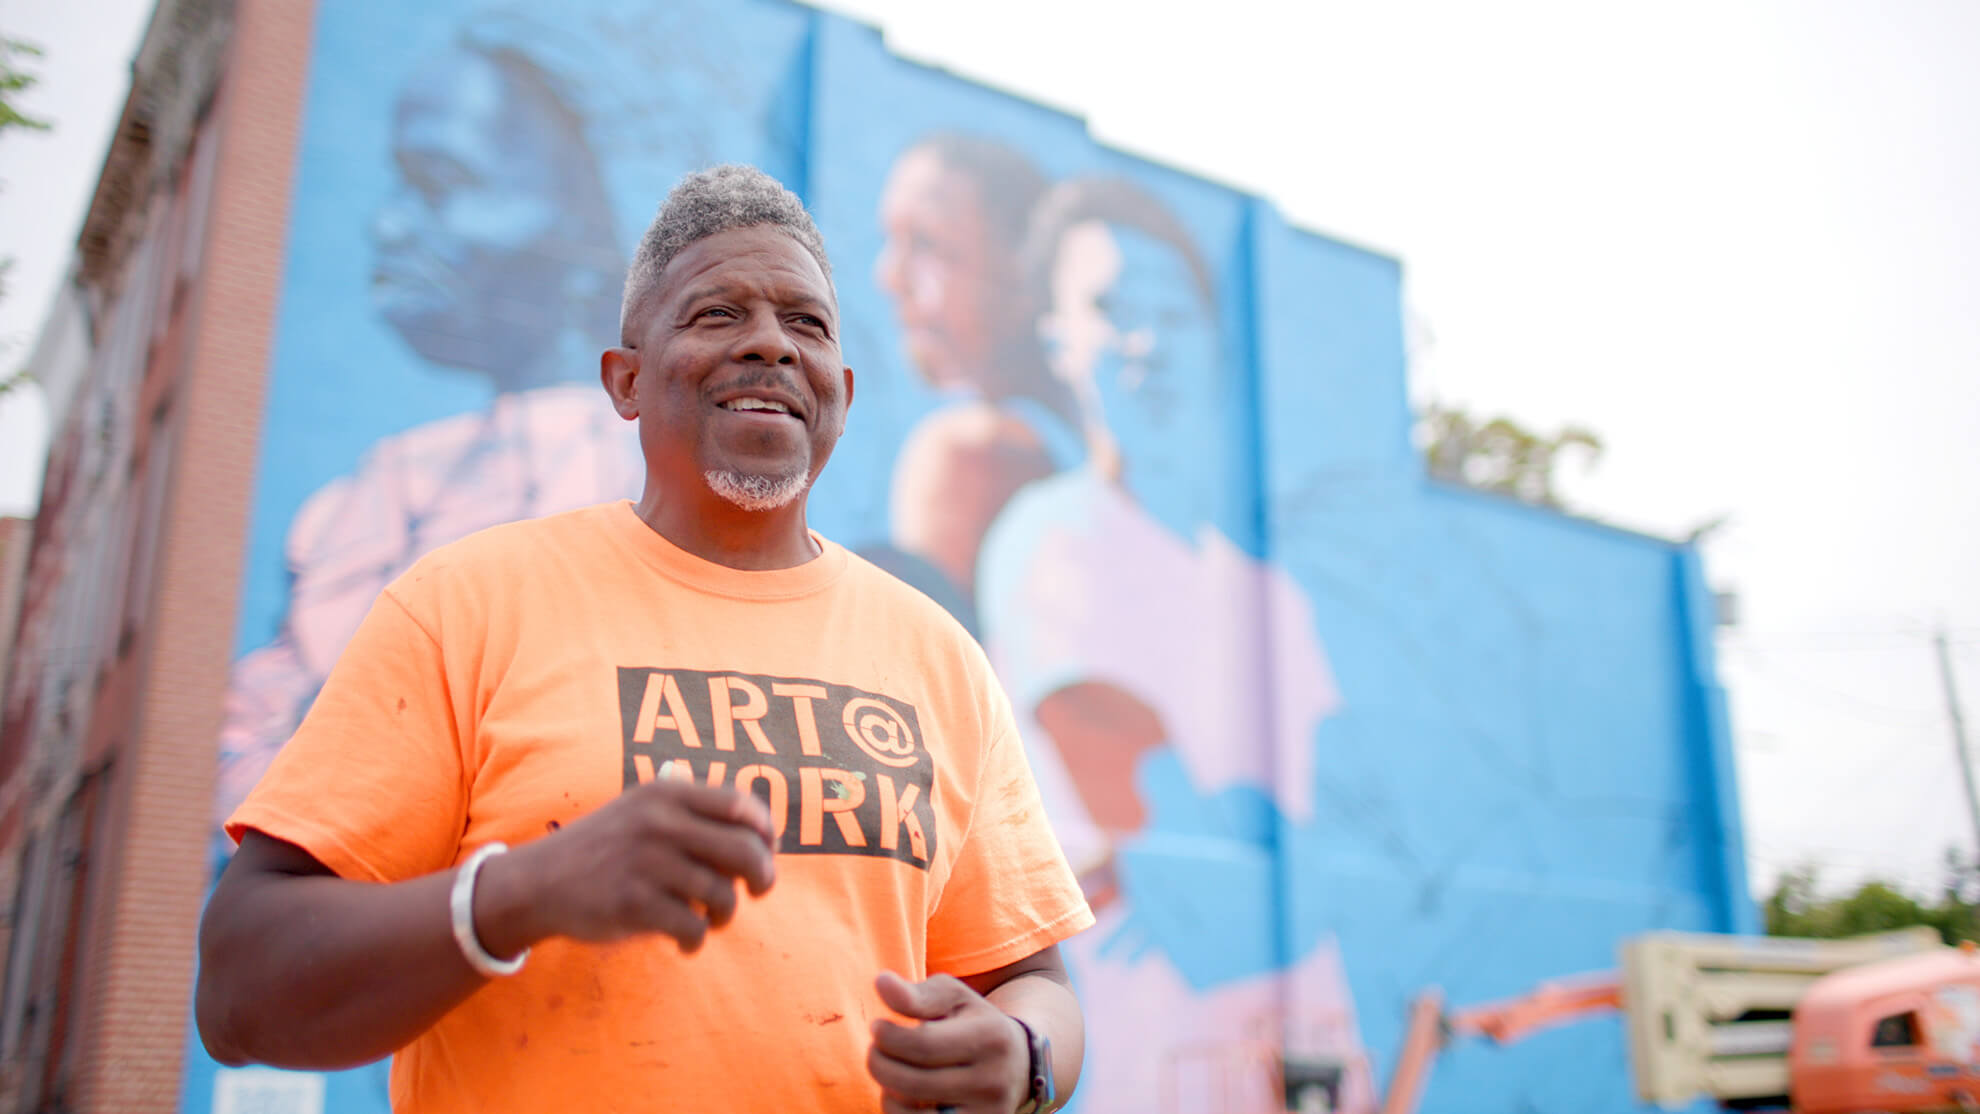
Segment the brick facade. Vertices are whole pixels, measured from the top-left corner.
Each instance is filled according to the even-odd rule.
[[[72,849],[42,856],[51,896],[30,910],[11,886],[16,934],[31,937],[9,960],[6,1022],[18,1035],[0,1068],[0,1110],[169,1113],[177,1110],[199,909],[207,886],[215,749],[227,676],[314,12],[308,0],[169,1],[161,5],[138,59],[135,88],[79,243],[81,283],[94,310],[96,355],[73,421],[60,421],[50,461],[73,461],[88,499],[110,508],[96,515],[47,499],[40,520],[50,529],[22,612],[39,616],[36,637],[23,636],[20,664],[56,668],[63,654],[89,659],[56,684],[26,684],[10,703],[1,782],[16,790],[1,844],[10,873],[28,846]],[[84,442],[107,423],[113,431],[106,460]],[[91,390],[131,400],[89,408]]]

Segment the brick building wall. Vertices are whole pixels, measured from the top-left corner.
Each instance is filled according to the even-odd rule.
[[[206,887],[215,745],[230,654],[239,575],[314,7],[298,0],[166,0],[157,12],[135,65],[135,84],[79,241],[78,279],[91,310],[92,356],[75,403],[50,448],[50,482],[39,516],[0,748],[0,848],[14,876],[6,994],[0,997],[0,1110],[175,1111],[199,910]]]
[[[121,812],[127,824],[120,875],[108,901],[112,932],[103,935],[93,962],[105,973],[90,1044],[118,1055],[99,1057],[86,1075],[84,1111],[169,1111],[175,1109],[198,908],[204,894],[215,754],[231,648],[244,534],[263,406],[263,387],[282,269],[285,231],[314,5],[296,0],[242,0],[237,9],[233,49],[215,112],[218,146],[209,229],[193,298],[176,470],[164,512],[152,624],[155,639],[145,668],[136,751]]]
[[[26,559],[32,534],[32,519],[0,516],[0,694],[5,694],[17,617],[23,590],[27,564]],[[0,853],[0,901],[8,900],[16,891],[18,882],[18,855]],[[0,958],[10,953],[14,918],[10,908],[8,915],[0,919]],[[9,842],[4,833],[0,833],[0,847],[7,847]]]
[[[4,692],[27,564],[26,560],[32,533],[32,521],[24,518],[0,517],[0,692]]]

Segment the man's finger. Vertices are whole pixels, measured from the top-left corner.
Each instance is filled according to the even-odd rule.
[[[906,1064],[882,1055],[877,1048],[869,1052],[867,1066],[870,1075],[881,1087],[885,1095],[914,1105],[933,1106],[944,1103],[962,1106],[964,1096],[981,1089],[981,1081],[970,1067],[960,1066],[929,1068]]]
[[[766,844],[774,841],[774,828],[768,806],[754,795],[739,792],[726,786],[714,786],[668,777],[652,781],[653,791],[666,794],[693,812],[710,820],[744,825],[759,833]]]
[[[876,990],[885,1005],[904,1016],[921,1020],[933,1020],[946,1017],[967,1003],[974,995],[967,985],[949,975],[936,975],[920,983],[914,983],[891,971],[884,971],[875,979]]]
[[[678,942],[683,952],[691,954],[701,948],[709,929],[708,921],[704,916],[669,892],[659,887],[654,887],[654,892],[646,896],[638,915],[645,929],[672,937]]]
[[[909,1065],[926,1068],[948,1067],[974,1062],[981,1050],[981,1042],[961,1019],[940,1020],[908,1027],[882,1018],[873,1022],[872,1029],[874,1050],[890,1059]]]
[[[733,920],[738,904],[738,899],[735,879],[719,873],[691,860],[682,860],[680,876],[670,882],[670,888],[676,896],[687,902],[701,905],[710,927],[721,927]]]
[[[708,819],[697,814],[675,818],[669,826],[675,834],[675,847],[688,857],[723,874],[744,880],[753,894],[761,895],[769,889],[774,880],[774,855],[770,846],[751,829]]]

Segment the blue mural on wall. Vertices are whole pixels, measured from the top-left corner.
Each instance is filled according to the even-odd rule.
[[[319,6],[227,720],[215,828],[286,740],[375,593],[423,552],[486,525],[639,493],[637,445],[595,384],[597,350],[613,342],[624,262],[660,198],[681,172],[725,160],[763,165],[813,206],[836,265],[844,353],[861,378],[847,434],[810,503],[815,526],[929,592],[982,638],[1012,695],[1052,818],[1101,920],[1066,948],[1090,1021],[1079,1111],[1283,1110],[1282,1057],[1339,1065],[1341,1110],[1371,1110],[1415,992],[1439,984],[1455,1002],[1504,996],[1549,977],[1611,966],[1618,939],[1653,928],[1749,930],[1726,748],[1693,555],[1675,546],[1426,482],[1409,442],[1397,263],[1287,226],[1259,199],[1095,144],[1079,120],[893,57],[872,29],[780,0],[574,0],[557,11],[456,0],[410,5],[355,1]],[[1424,1110],[1590,1111],[1633,1107],[1619,1026],[1612,1020],[1559,1031],[1522,1050],[1457,1049],[1438,1066]],[[215,1068],[191,1039],[182,1109],[193,1113],[263,1100],[351,1114],[388,1110],[384,1065],[294,1083]]]

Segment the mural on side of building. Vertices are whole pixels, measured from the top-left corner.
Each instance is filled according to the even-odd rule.
[[[1338,1109],[1370,1111],[1412,992],[1432,982],[1481,996],[1602,964],[1617,935],[1650,927],[1719,928],[1723,883],[1682,822],[1700,809],[1685,726],[1669,715],[1679,633],[1668,600],[1612,606],[1585,631],[1563,603],[1581,583],[1524,565],[1535,523],[1426,491],[1407,447],[1396,270],[1387,260],[1286,229],[1254,198],[1098,147],[1078,121],[892,57],[872,31],[780,0],[667,4],[577,0],[552,21],[530,7],[449,1],[320,7],[215,812],[216,830],[288,738],[376,593],[424,552],[485,526],[639,494],[638,445],[596,384],[598,350],[615,342],[622,268],[655,206],[680,173],[723,160],[758,163],[807,197],[837,266],[844,354],[860,375],[859,406],[812,503],[814,526],[927,592],[982,640],[1012,697],[1050,814],[1101,921],[1066,949],[1090,1022],[1080,1112],[1284,1110],[1285,1059],[1339,1068]],[[1613,1024],[1576,1037],[1578,1073],[1483,1058],[1452,1063],[1426,1109],[1617,1110],[1628,1104],[1619,1035]],[[218,1070],[191,1038],[182,1108],[192,1114],[258,1101],[350,1114],[388,1110],[383,1065],[323,1077]],[[1636,675],[1565,684],[1581,704],[1550,722],[1538,694],[1619,622],[1630,631]],[[1578,561],[1668,597],[1668,552],[1617,544]],[[1600,760],[1575,748],[1639,711]],[[1538,897],[1508,876],[1557,882]]]

